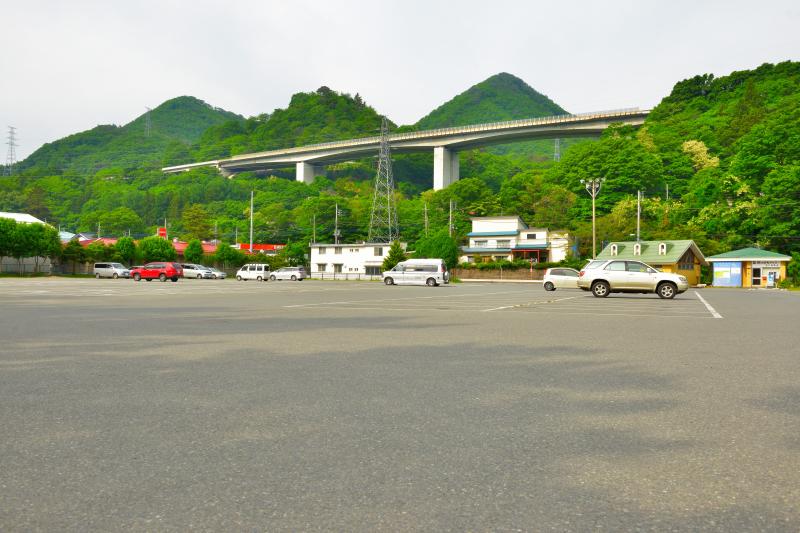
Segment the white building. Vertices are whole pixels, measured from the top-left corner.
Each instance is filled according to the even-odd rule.
[[[519,216],[497,216],[493,217],[472,217],[472,231],[468,234],[469,244],[461,248],[460,262],[470,263],[521,259],[532,260],[536,262],[556,262],[566,259],[569,245],[569,236],[567,232],[552,232],[545,228],[530,228]]]
[[[389,253],[390,243],[326,244],[315,244],[310,246],[310,277],[315,278],[327,278],[356,279],[373,276],[382,276],[382,263]],[[406,243],[400,243],[405,251]]]

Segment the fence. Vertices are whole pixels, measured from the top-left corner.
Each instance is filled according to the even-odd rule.
[[[381,274],[348,273],[311,272],[309,277],[310,279],[329,280],[340,280],[344,281],[348,280],[367,281],[373,281],[377,280],[379,281],[383,279]]]
[[[504,269],[500,268],[496,269],[467,269],[457,268],[452,270],[452,275],[461,279],[483,279],[492,280],[496,279],[515,280],[542,280],[544,276],[545,270],[531,269]]]

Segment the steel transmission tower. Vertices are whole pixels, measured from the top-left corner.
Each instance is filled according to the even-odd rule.
[[[556,138],[554,144],[554,161],[559,162],[561,158],[560,142],[560,138]]]
[[[152,124],[151,123],[151,108],[147,107],[146,106],[145,123],[145,136],[150,138]]]
[[[385,116],[382,121],[381,132],[380,151],[376,178],[368,240],[372,242],[392,242],[399,237],[399,231],[394,194],[394,186],[389,142],[387,121]]]
[[[14,165],[16,164],[16,154],[15,149],[17,145],[16,140],[16,128],[12,126],[8,126],[7,146],[8,146],[6,165],[4,170],[4,174],[9,176],[13,174]]]

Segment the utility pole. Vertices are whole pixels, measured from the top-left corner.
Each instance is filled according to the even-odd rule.
[[[214,235],[215,235],[214,239],[214,243],[217,244],[218,242],[218,223],[219,222],[215,221],[214,228]]]
[[[454,203],[452,199],[449,202],[449,223],[448,221],[449,236],[452,237],[453,233],[453,215]]]
[[[554,142],[554,161],[559,162],[561,157],[560,148],[560,138],[556,138]]]
[[[382,242],[391,243],[399,238],[399,232],[394,193],[394,187],[391,156],[388,138],[388,122],[383,116],[381,128],[380,146],[377,175],[376,175],[372,209],[368,237],[368,242]]]
[[[636,241],[639,242],[640,240],[640,230],[641,208],[641,204],[642,194],[640,190],[637,190],[637,222],[636,237]]]
[[[164,222],[165,236],[164,238],[168,240],[167,220],[167,219],[165,216]]]
[[[425,234],[426,238],[428,236],[429,226],[428,209],[427,202],[425,202],[424,205],[424,224]]]
[[[251,189],[250,210],[250,246],[249,250],[251,255],[253,254],[253,215],[254,193]]]
[[[316,243],[316,216],[314,213],[312,216],[312,244]]]
[[[592,258],[596,259],[596,219],[595,200],[600,191],[602,184],[605,180],[605,178],[590,178],[592,179],[585,180],[581,179],[580,182],[584,185],[586,190],[590,195],[592,199]]]
[[[6,143],[8,147],[6,163],[4,171],[4,175],[10,176],[13,175],[14,167],[16,163],[16,154],[15,149],[18,145],[16,142],[16,128],[12,126],[8,126],[8,134]]]
[[[100,238],[101,236],[101,227],[100,222],[98,222],[97,231],[97,238]]]
[[[334,242],[335,244],[339,244],[340,232],[338,228],[338,222],[340,211],[338,207],[338,203],[336,204],[335,205],[335,229],[333,234],[334,238]]]

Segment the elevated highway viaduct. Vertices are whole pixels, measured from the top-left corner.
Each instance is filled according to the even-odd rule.
[[[596,136],[613,124],[642,125],[648,113],[647,110],[627,109],[623,110],[518,120],[393,134],[389,135],[389,142],[393,153],[408,153],[433,151],[433,189],[438,190],[444,188],[459,179],[459,151],[522,140]],[[161,169],[167,173],[183,172],[200,167],[216,167],[223,175],[230,176],[247,171],[266,171],[295,166],[297,180],[307,183],[312,182],[315,176],[324,174],[324,165],[372,156],[378,153],[380,137],[375,136],[239,155],[224,159],[172,166]]]

